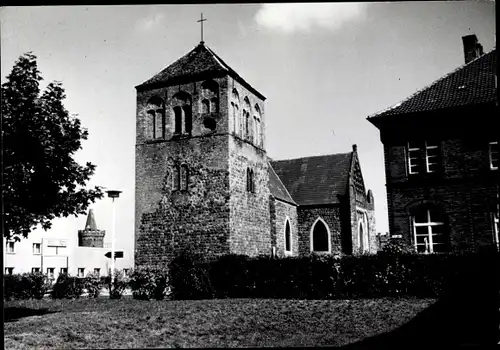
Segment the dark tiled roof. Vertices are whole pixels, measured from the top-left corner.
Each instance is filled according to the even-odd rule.
[[[496,65],[496,48],[470,62],[460,67],[413,94],[407,98],[383,111],[376,113],[367,119],[378,119],[385,116],[428,111],[437,109],[479,104],[492,102],[496,101],[497,97],[494,74]]]
[[[292,198],[285,187],[282,182],[273,169],[271,164],[269,164],[269,186],[271,195],[277,199],[296,205],[295,201]]]
[[[334,204],[339,203],[338,195],[345,195],[347,188],[352,152],[347,153],[319,156],[277,161],[270,162],[272,166],[291,196],[298,205],[311,205]]]
[[[140,85],[136,86],[136,88],[151,84],[166,83],[177,78],[193,76],[206,73],[211,73],[220,72],[228,74],[262,99],[266,98],[256,90],[242,78],[217,55],[208,47],[204,44],[200,43],[191,51]]]

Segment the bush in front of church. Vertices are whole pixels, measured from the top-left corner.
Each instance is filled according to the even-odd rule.
[[[168,294],[169,290],[167,269],[152,268],[146,267],[140,267],[130,272],[129,282],[132,292],[133,298],[139,300],[163,300]]]
[[[215,295],[214,290],[210,278],[210,263],[206,261],[200,254],[194,253],[193,249],[188,247],[172,260],[168,267],[172,298],[178,300],[212,299]]]

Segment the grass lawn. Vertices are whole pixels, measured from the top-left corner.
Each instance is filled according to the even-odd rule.
[[[329,346],[342,346],[381,333],[390,331],[408,322],[418,313],[435,302],[431,299],[405,299],[319,300],[300,300],[240,299],[185,301],[139,301],[127,297],[121,300],[110,300],[106,298],[69,300],[42,300],[12,301],[4,303],[5,323],[5,349],[32,348],[141,348],[166,347],[257,347],[270,346],[274,347]]]

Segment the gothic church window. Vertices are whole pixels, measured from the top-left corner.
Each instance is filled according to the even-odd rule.
[[[285,253],[291,253],[292,251],[292,245],[291,241],[292,241],[290,225],[288,218],[287,217],[285,224]]]
[[[192,130],[192,113],[191,96],[187,93],[183,91],[180,91],[173,96],[172,101],[172,105],[174,113],[175,119],[174,118],[175,125],[174,129],[176,134],[190,134]]]
[[[312,227],[311,232],[311,251],[316,252],[329,252],[330,250],[329,236],[330,236],[328,228],[325,223],[321,218],[318,218]]]
[[[244,134],[244,139],[247,140],[251,140],[251,127],[250,110],[251,112],[250,103],[248,97],[245,97],[244,102],[243,115],[244,129],[242,133],[243,136]]]
[[[255,122],[255,128],[254,126],[255,132],[255,144],[260,147],[262,147],[262,143],[261,118],[261,112],[259,106],[256,104],[254,108],[256,113],[255,118],[254,116]]]

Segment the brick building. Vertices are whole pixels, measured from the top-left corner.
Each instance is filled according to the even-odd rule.
[[[219,255],[233,253],[251,255],[296,255],[313,251],[328,253],[343,252],[347,253],[374,250],[375,238],[373,195],[365,189],[355,145],[351,153],[272,162],[268,157],[265,146],[266,117],[264,103],[265,97],[242,78],[201,41],[195,48],[153,77],[137,87],[136,142],[136,162],[135,261],[137,265],[163,265],[187,245],[206,255]]]
[[[380,135],[384,148],[385,166],[390,233],[392,237],[401,236],[405,241],[414,245],[419,252],[439,252],[455,250],[476,250],[481,247],[499,244],[498,202],[499,184],[498,159],[498,143],[499,139],[496,70],[496,48],[485,54],[475,35],[463,36],[465,64],[461,66],[397,104],[367,119],[380,130]]]

